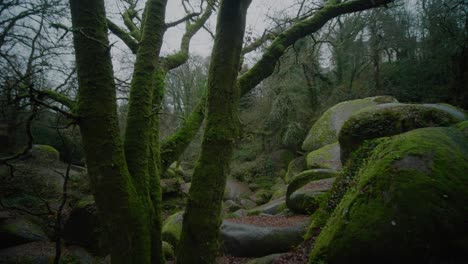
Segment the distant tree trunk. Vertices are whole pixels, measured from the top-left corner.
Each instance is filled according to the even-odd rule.
[[[220,7],[218,18],[216,34],[208,78],[207,121],[202,145],[201,156],[194,171],[188,202],[184,217],[182,233],[177,260],[180,264],[214,263],[219,249],[219,227],[222,222],[221,211],[222,199],[226,181],[226,175],[233,148],[233,144],[238,136],[238,120],[237,111],[240,92],[236,81],[239,66],[245,26],[246,13],[251,0],[223,0]]]

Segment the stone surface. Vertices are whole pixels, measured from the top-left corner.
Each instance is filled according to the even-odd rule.
[[[320,148],[324,146],[338,141],[338,135],[344,123],[356,112],[367,107],[385,103],[395,103],[398,101],[394,98],[389,96],[378,96],[343,102],[336,105],[327,110],[312,126],[302,146],[302,149],[309,152]]]
[[[313,151],[307,154],[306,160],[306,164],[308,169],[315,169],[320,168],[337,170],[337,171],[342,169],[342,166],[340,156],[340,146],[337,141],[335,143],[327,145],[319,149]]]
[[[354,170],[353,182],[330,217],[325,227],[317,238],[311,253],[311,263],[424,263],[466,263],[468,248],[468,229],[466,223],[468,211],[468,139],[457,128],[422,128],[391,137],[379,139],[378,145],[369,150],[368,157],[361,167]]]
[[[251,225],[240,224],[224,221],[224,222],[221,228],[221,235],[223,242],[223,249],[225,253],[233,256],[252,257],[264,256],[269,254],[285,252],[302,242],[302,236],[305,232],[305,224],[300,224],[295,226],[285,227],[259,227]]]

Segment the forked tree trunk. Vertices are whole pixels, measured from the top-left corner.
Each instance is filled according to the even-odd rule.
[[[132,86],[131,113],[139,112],[142,116],[132,114],[129,119],[132,126],[127,130],[125,155],[118,127],[116,96],[105,13],[104,0],[70,0],[71,7],[75,52],[79,84],[78,107],[79,121],[92,189],[110,247],[112,263],[135,264],[164,263],[161,244],[161,205],[159,177],[159,146],[157,137],[158,119],[152,116],[153,92],[153,75],[156,70],[157,59],[162,41],[161,34],[164,23],[165,0],[151,0],[147,3],[145,24],[148,29],[151,25],[153,30],[143,31],[142,43],[138,50],[136,66]],[[149,130],[141,133],[141,129]],[[151,133],[153,128],[156,133]]]
[[[238,120],[237,111],[240,92],[237,82],[237,77],[245,28],[246,13],[251,0],[223,0],[220,7],[217,24],[216,35],[208,77],[207,122],[203,139],[201,154],[194,171],[187,206],[184,217],[182,233],[176,262],[182,264],[214,263],[219,249],[219,228],[222,221],[221,212],[222,199],[226,181],[226,175],[229,161],[231,157],[234,142],[238,135]]]

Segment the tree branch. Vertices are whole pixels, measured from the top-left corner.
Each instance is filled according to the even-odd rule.
[[[133,54],[137,54],[138,45],[139,45],[138,41],[133,38],[131,34],[127,32],[114,23],[109,19],[107,19],[107,24],[110,31],[124,42],[129,49],[130,49]]]
[[[241,94],[246,94],[263,80],[272,74],[279,59],[286,51],[288,47],[292,46],[298,40],[319,30],[326,23],[333,18],[343,14],[356,12],[385,5],[394,1],[395,0],[356,0],[335,4],[328,4],[314,14],[309,18],[301,21],[279,35],[273,42],[259,61],[247,72],[242,75],[238,80],[239,85],[241,89]]]

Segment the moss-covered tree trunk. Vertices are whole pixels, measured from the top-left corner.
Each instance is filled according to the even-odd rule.
[[[188,203],[184,217],[181,239],[177,256],[177,262],[182,264],[213,263],[218,252],[219,228],[222,221],[221,214],[222,199],[226,181],[226,173],[231,155],[234,141],[238,136],[238,120],[237,111],[240,92],[236,82],[245,28],[246,13],[251,0],[223,0],[219,10],[216,34],[208,78],[207,121],[202,145],[201,156],[195,168],[189,193]]]
[[[112,263],[150,263],[151,256],[149,222],[144,216],[147,208],[144,207],[133,183],[126,165],[124,151],[118,130],[116,96],[105,14],[104,2],[95,0],[70,0],[72,19],[78,79],[79,81],[78,110],[80,126],[90,179],[99,213],[110,242]]]

